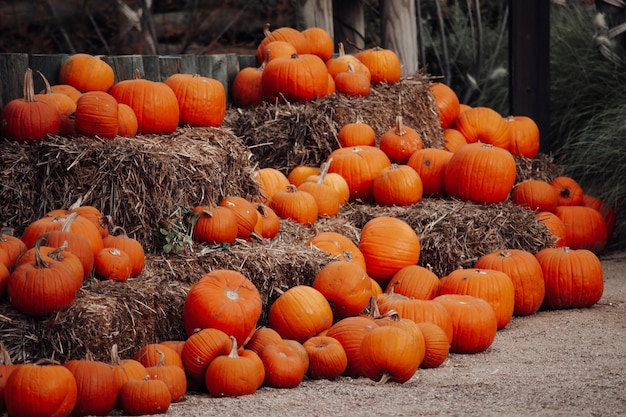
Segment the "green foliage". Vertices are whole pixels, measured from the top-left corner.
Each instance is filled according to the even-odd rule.
[[[163,240],[163,251],[166,253],[180,253],[191,249],[193,242],[192,236],[194,227],[200,215],[193,212],[189,209],[185,207],[179,207],[165,220],[165,224],[160,228],[158,234]]]

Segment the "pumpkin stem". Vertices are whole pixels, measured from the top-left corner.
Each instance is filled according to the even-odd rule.
[[[117,344],[113,344],[111,348],[111,364],[115,366],[121,365],[121,359],[119,355],[118,345]]]
[[[45,94],[51,94],[52,92],[50,84],[48,80],[42,72],[38,70],[37,73],[39,74],[43,81],[45,86]]]
[[[122,226],[115,225],[111,230],[111,232],[110,233],[119,237],[126,238],[128,238],[127,232],[125,230]]]
[[[331,161],[332,163],[332,157],[330,160],[325,162],[321,164],[320,172],[318,177],[317,184],[324,184],[325,178],[329,168]]]
[[[70,232],[74,221],[78,216],[78,212],[72,212],[62,223],[60,231],[66,232]]]
[[[36,240],[34,248],[35,254],[35,268],[47,268],[49,267],[49,263],[45,261],[42,255],[40,248],[41,244],[47,239],[47,235],[42,236]]]
[[[345,50],[345,48],[343,42],[339,42],[338,45],[338,54],[339,56],[343,56],[346,55]]]
[[[77,198],[77,199],[69,208],[69,210],[73,210],[81,206],[83,201],[83,197],[82,195]]]
[[[33,102],[37,101],[34,96],[35,95],[34,90],[34,84],[33,80],[32,69],[28,68],[25,73],[24,78],[23,93],[23,97],[26,102]]]
[[[270,27],[270,23],[265,23],[263,27],[263,32],[265,37],[267,37],[271,34]]]
[[[231,335],[230,338],[232,342],[232,347],[228,357],[233,358],[239,358],[238,352],[238,348],[237,341],[235,337]]]
[[[387,382],[391,379],[391,375],[389,373],[385,372],[384,372],[381,377],[381,379],[375,384],[380,385],[384,384]]]
[[[405,129],[403,124],[403,120],[402,116],[398,115],[396,118],[396,129],[395,133],[399,136],[401,136],[407,133],[406,129]]]
[[[158,349],[155,349],[155,350],[160,356],[160,358],[156,366],[158,367],[165,366],[165,354],[162,350]]]

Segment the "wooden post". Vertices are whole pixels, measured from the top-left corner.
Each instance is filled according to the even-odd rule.
[[[143,57],[140,55],[123,55],[119,56],[106,56],[101,58],[113,68],[115,76],[115,83],[126,80],[133,79],[135,70],[139,70],[141,78],[145,78],[145,71],[143,65]]]
[[[64,63],[68,56],[67,54],[55,54],[51,55],[43,54],[31,54],[29,57],[29,67],[36,73],[33,75],[34,79],[35,94],[44,89],[44,84],[42,78],[35,72],[39,71],[45,76],[51,85],[57,84],[61,65]]]
[[[540,151],[548,154],[552,148],[549,139],[550,117],[549,113],[550,95],[550,56],[549,52],[550,38],[550,2],[545,0],[509,0],[510,14],[509,37],[510,45],[509,49],[510,85],[509,91],[510,111],[512,115],[523,115],[532,118],[539,127],[541,140]]]
[[[381,1],[381,33],[382,47],[393,51],[398,54],[402,65],[403,75],[408,75],[416,73],[418,69],[418,56],[417,33],[415,0],[396,0],[394,1]]]
[[[24,76],[29,66],[29,58],[28,54],[18,53],[4,53],[0,55],[0,108],[7,104],[10,100],[23,97]]]
[[[334,38],[333,21],[333,11],[332,0],[301,0],[299,3],[298,15],[300,30],[312,27],[319,27],[325,30]]]
[[[364,6],[362,0],[333,0],[334,18],[334,38],[335,44],[342,42],[345,47],[346,53],[353,53],[357,52],[358,48],[364,48],[365,44],[365,31]],[[351,45],[350,43],[356,44],[356,48]]]

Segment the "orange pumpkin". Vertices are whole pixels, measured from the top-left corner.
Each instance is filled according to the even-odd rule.
[[[356,244],[349,238],[341,233],[330,231],[320,232],[315,235],[306,242],[307,248],[312,246],[332,256],[336,257],[340,260],[356,263],[365,270],[366,268],[365,260],[362,253]]]
[[[235,338],[231,336],[232,346],[229,354],[216,357],[207,368],[205,376],[205,382],[208,392],[215,397],[228,397],[253,394],[261,384],[265,377],[265,369],[260,358],[253,352],[249,351],[245,355],[243,351],[239,352],[237,342]],[[251,358],[253,354],[256,357],[257,361]],[[258,366],[258,360],[262,365]]]
[[[300,102],[307,101],[326,96],[328,92],[328,72],[324,63],[318,56],[309,54],[295,54],[289,57],[276,58],[267,63],[262,73],[262,87],[266,100],[272,103],[281,100]]]
[[[539,212],[544,211],[554,212],[556,210],[558,197],[554,187],[546,181],[540,180],[529,179],[515,185],[511,193],[511,200],[516,204]]]
[[[73,359],[66,362],[62,365],[73,374],[76,381],[77,389],[77,400],[71,414],[84,416],[89,415],[108,415],[114,408],[118,396],[119,388],[116,382],[112,367],[108,364],[94,359],[90,353],[83,359]]]
[[[265,45],[265,51],[264,64],[266,64],[273,59],[283,57],[289,57],[292,55],[297,54],[297,51],[294,45],[286,41],[278,40],[273,41],[269,42]]]
[[[293,344],[284,341],[279,343],[269,345],[258,354],[264,366],[265,372],[265,376],[263,384],[268,387],[277,388],[293,388],[299,385],[305,375],[308,368],[308,360],[305,361],[301,353]]]
[[[262,73],[265,67],[263,63],[260,67],[247,67],[242,69],[238,72],[233,80],[230,92],[234,106],[245,108],[257,106],[263,103],[265,97],[262,90]]]
[[[508,125],[500,114],[491,108],[485,107],[473,107],[458,115],[455,125],[455,129],[459,131],[465,138],[468,143],[480,142],[492,145],[496,147],[509,150],[509,132]]]
[[[420,368],[435,368],[444,363],[448,356],[450,344],[446,335],[442,328],[430,322],[421,322],[417,324],[421,331],[424,338],[425,346],[425,352]]]
[[[394,274],[385,289],[386,294],[392,292],[403,295],[410,298],[428,300],[432,299],[439,294],[439,277],[429,269],[418,265],[409,265],[404,267]]]
[[[329,164],[324,162],[320,173],[317,177],[317,181],[305,181],[297,187],[297,190],[306,192],[312,195],[315,200],[318,212],[318,216],[327,216],[331,217],[336,215],[339,211],[340,207],[344,202],[338,191],[331,185],[325,182],[326,177]]]
[[[334,42],[328,31],[320,27],[310,27],[301,31],[307,40],[310,48],[310,53],[318,56],[325,62],[329,59],[331,59],[334,51]]]
[[[531,117],[517,115],[519,116],[509,116],[504,119],[508,123],[509,139],[509,151],[516,156],[522,156],[528,158],[532,158],[536,156],[539,150],[540,142],[540,134],[538,126]]]
[[[83,94],[76,104],[76,109],[74,115],[74,127],[77,134],[83,135],[89,137],[98,137],[111,139],[117,135],[119,127],[119,113],[117,100],[111,95],[102,91],[90,91]]]
[[[429,197],[432,196],[441,196],[445,195],[445,186],[444,182],[445,176],[445,172],[449,162],[452,157],[452,153],[442,149],[432,148],[426,148],[415,151],[409,158],[406,164],[415,170],[421,179],[423,191],[423,196]]]
[[[103,239],[103,244],[107,247],[120,249],[129,255],[131,263],[131,270],[130,277],[137,277],[143,270],[145,263],[145,252],[141,243],[137,240],[131,237],[129,237],[125,229],[120,226],[115,226],[111,229],[111,233]]]
[[[311,54],[311,49],[307,37],[301,32],[295,29],[288,27],[280,27],[270,31],[270,25],[266,24],[263,29],[264,38],[257,47],[256,53],[257,63],[259,65],[265,61],[267,54],[266,45],[274,41],[284,41],[292,44],[295,48],[297,54]]]
[[[423,191],[423,187],[421,179],[419,175],[414,169],[407,165],[399,165],[393,162],[390,166],[385,168],[378,173],[374,180],[372,189],[374,200],[377,204],[384,206],[406,206],[414,204],[418,202],[422,199]]]
[[[352,123],[348,123],[342,126],[338,132],[337,138],[342,147],[359,146],[375,146],[377,137],[373,128],[368,124],[364,122],[362,116],[358,115],[356,121]]]
[[[368,80],[366,75],[362,72],[356,71],[352,63],[348,63],[348,70],[337,74],[336,75],[333,80],[335,84],[336,92],[350,96],[361,97],[365,97],[370,93],[371,87],[370,81]]]
[[[402,116],[396,116],[396,125],[382,134],[379,140],[379,147],[389,158],[392,163],[405,164],[413,153],[418,150],[423,148],[423,144],[420,134],[414,129],[403,124]]]
[[[289,183],[294,185],[297,187],[311,176],[314,175],[318,175],[320,172],[320,167],[311,166],[305,165],[298,165],[292,169],[289,173],[287,177]]]
[[[371,74],[369,68],[354,55],[345,53],[345,49],[343,43],[339,41],[338,46],[338,52],[337,56],[331,58],[325,62],[329,74],[334,78],[338,74],[348,70],[348,64],[351,63],[355,71],[364,73],[370,83],[371,81]]]
[[[197,219],[193,227],[192,238],[196,243],[220,244],[224,243],[233,244],[237,237],[239,229],[237,216],[233,210],[224,206],[219,206],[213,207],[205,205],[193,207],[192,211],[198,215]]]
[[[333,316],[338,319],[350,316],[354,316],[362,312],[368,304],[372,293],[372,288],[370,282],[370,278],[362,267],[355,263],[342,260],[337,260],[329,263],[322,267],[315,277],[311,285],[321,293],[322,293],[329,303],[333,312]]]
[[[315,223],[318,217],[318,210],[317,203],[313,195],[299,189],[290,184],[284,190],[278,191],[274,194],[272,201],[270,202],[270,206],[281,219],[289,219],[300,224],[307,225]]]
[[[459,115],[460,111],[460,102],[456,93],[447,85],[438,81],[430,86],[430,90],[434,97],[435,105],[437,108],[442,129],[447,129],[451,127]]]
[[[257,180],[260,184],[260,188],[259,192],[261,196],[261,200],[265,203],[269,202],[277,191],[285,189],[290,183],[286,175],[277,169],[270,167],[258,168],[253,174],[253,178]]]
[[[72,86],[83,93],[91,91],[98,91],[107,92],[113,86],[115,79],[115,75],[112,67],[107,63],[98,57],[92,55],[81,53],[77,53],[68,57],[60,67],[58,78],[60,84],[67,84]]]
[[[205,377],[208,366],[214,359],[221,355],[226,355],[230,352],[231,341],[228,335],[221,330],[214,328],[205,328],[197,331],[190,335],[186,341],[180,355],[184,369],[190,381],[194,384],[201,384],[205,382]]]
[[[557,206],[555,213],[565,226],[565,240],[570,248],[575,249],[587,249],[595,253],[599,253],[605,248],[607,241],[607,231],[605,219],[600,212],[590,207],[582,206]]]
[[[218,80],[196,74],[173,74],[166,79],[164,83],[171,88],[177,98],[179,109],[179,124],[182,126],[188,125],[192,127],[217,127],[221,125],[224,119],[226,112],[226,91],[223,84]]]
[[[344,318],[339,320],[330,327],[326,333],[326,336],[333,338],[339,341],[343,348],[347,358],[347,365],[343,374],[347,376],[354,377],[364,376],[362,368],[362,361],[360,353],[361,342],[366,335],[372,330],[380,326],[370,318],[363,316],[353,316]]]
[[[610,239],[615,226],[616,221],[616,217],[614,209],[610,206],[606,204],[604,200],[598,198],[584,193],[582,204],[584,206],[593,208],[600,212],[605,220],[607,231],[607,240]]]
[[[423,358],[425,349],[424,342],[419,346],[413,335],[404,329],[392,326],[380,326],[373,329],[364,336],[361,342],[360,352],[363,375],[379,383],[390,381],[401,383],[408,381],[416,372]]]
[[[557,206],[577,206],[582,204],[583,197],[584,193],[582,188],[578,182],[569,176],[558,176],[551,181],[550,183],[554,189],[557,195]]]
[[[400,80],[402,73],[402,68],[400,60],[397,54],[392,50],[379,47],[375,47],[359,51],[355,56],[360,61],[369,69],[371,76],[371,83],[378,84],[382,83],[393,84]]]
[[[224,207],[229,208],[234,213],[237,220],[238,228],[237,237],[243,239],[248,239],[254,231],[255,226],[258,220],[256,208],[253,203],[242,197],[233,195],[230,195],[223,198],[218,205]]]
[[[343,347],[337,339],[326,336],[313,336],[302,344],[305,349],[309,358],[309,366],[306,374],[309,378],[314,380],[321,379],[333,380],[340,376],[345,370],[347,366],[347,356]]]
[[[44,101],[49,103],[58,111],[60,118],[60,125],[59,134],[65,136],[72,136],[75,134],[74,125],[74,121],[71,116],[75,112],[77,101],[66,94],[53,91],[46,77],[39,71],[38,72],[44,81],[45,88],[43,93],[35,94],[35,99],[39,101]]]
[[[97,253],[94,258],[94,272],[98,277],[108,279],[115,281],[126,281],[131,275],[132,265],[130,256],[122,249],[105,247]]]
[[[129,106],[123,103],[118,103],[118,135],[122,137],[135,137],[137,133],[138,127],[138,123],[137,118],[133,109]]]
[[[543,211],[536,214],[536,219],[544,225],[549,230],[552,235],[552,242],[558,247],[568,246],[567,238],[566,233],[566,226],[563,222],[557,215],[552,212],[547,211]]]
[[[446,150],[453,153],[457,150],[463,145],[467,144],[468,142],[463,134],[456,129],[452,128],[448,128],[443,131],[444,146]]]

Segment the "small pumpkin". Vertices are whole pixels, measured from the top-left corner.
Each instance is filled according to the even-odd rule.
[[[206,243],[212,245],[226,243],[233,244],[237,237],[239,230],[238,218],[234,211],[228,207],[222,206],[198,205],[191,210],[197,215],[197,219],[193,227],[192,238],[196,243]]]
[[[424,358],[420,364],[420,368],[436,368],[443,364],[448,357],[450,344],[445,332],[438,326],[429,322],[421,322],[417,324],[422,332],[425,344],[425,351]]]
[[[363,338],[372,330],[378,327],[378,324],[370,318],[363,316],[353,316],[344,318],[339,320],[330,327],[326,333],[326,336],[333,338],[339,341],[345,351],[347,359],[347,365],[343,375],[354,377],[364,376],[362,369],[362,361],[360,353],[360,349]]]
[[[107,139],[111,139],[117,135],[119,127],[119,108],[117,100],[111,95],[102,91],[90,91],[83,94],[76,104],[76,109],[74,115],[74,127],[77,134],[89,137],[98,137]]]
[[[320,174],[320,167],[316,166],[302,165],[298,165],[291,170],[288,174],[287,178],[290,184],[296,185],[296,187],[309,178],[311,176]]]
[[[606,247],[607,241],[607,229],[605,220],[600,212],[590,207],[582,206],[557,206],[555,213],[565,226],[565,240],[570,248],[575,249],[588,249],[595,253],[599,253]]]
[[[102,239],[105,247],[116,248],[126,253],[130,257],[131,265],[131,270],[130,277],[137,277],[143,270],[145,263],[145,252],[141,243],[137,240],[129,236],[124,228],[116,225],[111,230],[108,236]]]
[[[439,277],[430,269],[417,265],[409,265],[402,268],[395,273],[385,288],[385,293],[393,292],[410,298],[428,300],[432,299],[439,294]]]
[[[276,41],[284,41],[293,45],[297,54],[311,54],[311,48],[308,39],[301,31],[287,26],[280,27],[270,31],[270,24],[265,24],[263,28],[264,37],[257,47],[256,53],[257,63],[259,65],[264,62],[267,56],[266,46],[271,42]]]
[[[352,63],[348,63],[348,70],[343,72],[336,74],[333,80],[335,85],[336,92],[349,96],[358,97],[365,97],[370,93],[371,85],[366,75],[362,72],[356,71]]]
[[[166,383],[160,380],[151,379],[147,376],[142,380],[133,379],[128,381],[120,388],[119,397],[121,407],[125,413],[138,416],[142,415],[165,414],[171,405],[171,395]]]
[[[429,147],[417,150],[409,157],[406,164],[417,172],[422,183],[423,192],[423,196],[427,197],[434,196],[445,196],[445,172],[449,162],[452,157],[452,153],[446,150]]]
[[[307,40],[310,48],[310,53],[318,56],[325,62],[329,59],[331,59],[334,51],[334,43],[330,34],[323,28],[314,26],[305,29],[301,31]]]
[[[552,235],[551,242],[555,244],[555,246],[560,247],[568,246],[566,231],[566,226],[563,222],[555,213],[548,211],[537,212],[536,217],[537,221],[541,223],[549,230]]]
[[[226,112],[226,91],[223,84],[218,80],[208,77],[195,74],[179,74],[171,74],[164,82],[168,86],[172,89],[177,99],[179,107],[179,124],[183,126],[187,125],[193,127],[217,127],[221,125],[224,119]]]
[[[402,68],[400,60],[398,56],[394,51],[377,46],[369,49],[362,50],[356,53],[355,57],[365,65],[369,69],[371,76],[371,83],[378,84],[382,83],[393,84],[400,80],[402,73]]]
[[[372,288],[370,282],[370,278],[362,267],[355,263],[342,260],[337,260],[324,265],[315,277],[311,285],[321,293],[328,301],[333,311],[333,316],[338,319],[350,316],[354,316],[362,312],[368,304],[372,293]]]
[[[486,144],[490,144],[494,146],[508,151],[509,147],[509,134],[508,125],[500,114],[494,110],[488,107],[482,107],[473,107],[459,114],[455,124],[455,129],[459,131],[465,138],[468,143],[480,142]]]
[[[333,380],[339,377],[345,370],[347,366],[347,356],[340,342],[336,338],[325,336],[314,336],[304,341],[303,346],[307,353],[309,360],[309,366],[306,373],[307,377],[314,380],[321,379]]]
[[[437,109],[442,129],[447,129],[451,127],[459,115],[460,111],[460,101],[455,91],[447,85],[437,81],[430,86],[430,91],[434,97],[435,105]]]
[[[59,134],[65,136],[73,136],[75,133],[73,115],[76,109],[77,101],[68,95],[60,92],[54,92],[51,87],[47,78],[39,70],[38,73],[44,81],[44,92],[35,95],[36,100],[48,102],[50,104],[58,111],[60,118],[60,125]]]
[[[272,200],[273,196],[277,191],[284,190],[290,183],[288,177],[278,169],[270,167],[263,168],[260,168],[254,171],[253,178],[259,182],[260,186],[259,192],[261,196],[261,202],[267,203]]]
[[[509,151],[514,155],[529,158],[533,158],[538,154],[540,143],[540,134],[539,129],[535,121],[531,118],[527,116],[516,115],[512,115],[504,118],[508,125],[509,137]]]
[[[421,200],[423,195],[423,185],[420,176],[414,169],[407,165],[392,163],[390,166],[385,168],[378,173],[373,182],[373,196],[376,203],[383,206],[407,206],[415,204]]]
[[[308,360],[305,362],[300,352],[291,344],[284,341],[279,343],[268,345],[258,355],[263,363],[265,370],[265,376],[263,384],[268,387],[277,388],[293,388],[299,385],[304,377],[308,368]]]
[[[229,397],[254,394],[259,386],[259,380],[265,380],[264,370],[264,366],[259,367],[257,362],[252,359],[251,355],[257,355],[253,351],[248,351],[247,355],[241,355],[238,351],[237,339],[232,336],[230,336],[232,346],[228,355],[221,355],[217,357],[208,365],[205,376],[205,382],[208,392],[215,397]],[[258,372],[261,368],[263,371],[263,376]]]
[[[281,335],[277,331],[270,327],[262,326],[257,328],[246,343],[244,347],[248,350],[252,351],[258,354],[262,350],[268,345],[281,342],[283,339]]]
[[[94,271],[97,276],[104,279],[121,282],[125,281],[130,278],[133,266],[132,263],[131,258],[127,252],[121,249],[113,247],[104,247],[94,256]]]
[[[142,346],[134,355],[133,359],[141,363],[145,368],[155,366],[161,362],[166,365],[173,365],[184,369],[183,363],[181,358],[177,351],[172,348],[166,346],[159,343],[149,343]]]
[[[138,129],[138,123],[137,118],[134,111],[131,107],[126,104],[122,103],[118,103],[118,135],[122,137],[135,137],[137,133]]]
[[[305,181],[297,187],[298,190],[306,192],[312,195],[315,200],[318,212],[318,216],[327,216],[331,217],[336,215],[339,211],[340,207],[344,202],[338,191],[331,185],[325,182],[329,164],[327,161],[322,164],[321,170],[316,181],[309,180]]]
[[[122,359],[119,355],[118,347],[115,343],[111,348],[111,367],[113,374],[114,382],[117,387],[118,393],[116,397],[116,408],[121,408],[121,404],[119,402],[119,391],[124,383],[132,379],[141,380],[146,377],[148,373],[144,365],[134,359]]]
[[[423,143],[420,135],[416,130],[404,124],[402,116],[397,115],[396,118],[396,125],[382,134],[379,140],[379,147],[389,158],[392,163],[405,164],[413,153],[418,150],[423,148]]]
[[[569,176],[557,176],[550,183],[554,189],[557,195],[557,206],[563,206],[567,205],[572,206],[577,206],[582,204],[583,197],[584,193],[582,188],[578,182]]]
[[[240,70],[236,75],[234,79],[230,90],[233,103],[236,107],[247,108],[258,106],[264,102],[265,98],[262,88],[262,73],[265,67],[265,63],[258,67],[247,67]]]
[[[344,124],[337,133],[337,138],[342,147],[359,146],[375,146],[377,138],[376,132],[374,130],[369,124],[365,123],[362,116],[358,115],[355,122]]]
[[[315,198],[310,193],[300,190],[291,184],[283,190],[277,191],[274,195],[272,200],[269,205],[281,219],[289,219],[299,224],[308,225],[315,223],[318,217],[318,207]]]
[[[443,131],[444,148],[448,151],[453,153],[457,150],[463,145],[467,144],[468,142],[463,134],[456,129],[452,128],[448,128]]]
[[[368,67],[354,55],[350,54],[346,54],[343,42],[338,42],[338,54],[325,62],[328,72],[333,78],[340,73],[348,70],[348,64],[352,65],[355,71],[362,72],[367,78],[369,83],[371,80],[371,74]]]
[[[223,207],[230,208],[237,219],[238,229],[237,238],[248,239],[253,234],[255,226],[258,220],[258,216],[254,204],[248,200],[242,197],[234,195],[228,195],[221,199],[218,205]]]
[[[356,263],[365,270],[366,268],[365,260],[362,253],[356,244],[349,238],[345,235],[337,232],[329,231],[317,233],[306,242],[306,247],[314,247],[332,256],[336,257],[340,260]]]
[[[272,103],[281,100],[300,102],[307,101],[326,96],[328,92],[328,72],[324,63],[318,56],[309,54],[295,54],[289,57],[276,58],[267,63],[262,73],[262,87],[266,100]]]
[[[180,402],[184,397],[187,390],[187,377],[184,369],[176,365],[167,365],[164,363],[165,355],[158,347],[155,351],[162,356],[157,364],[145,368],[151,380],[160,380],[164,382],[170,392],[171,402],[173,403]]]
[[[549,183],[542,180],[528,179],[515,185],[511,193],[511,200],[516,204],[539,212],[546,211],[553,212],[556,210],[558,198],[557,194],[553,186]]]
[[[189,336],[181,352],[181,359],[186,373],[189,379],[195,382],[201,383],[205,383],[205,376],[208,365],[219,355],[228,355],[231,344],[229,336],[221,330],[213,328],[200,329]]]
[[[261,220],[261,228],[257,232],[260,236],[266,239],[271,239],[275,238],[278,234],[280,230],[281,226],[280,218],[273,209],[266,205],[261,203],[257,205],[258,216]]]

